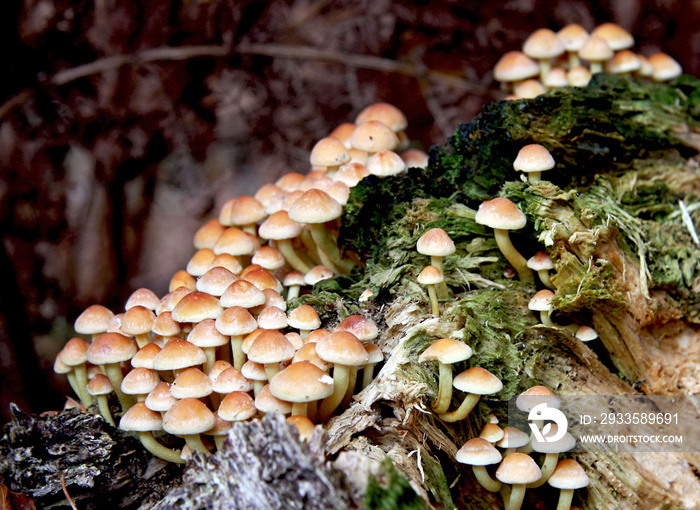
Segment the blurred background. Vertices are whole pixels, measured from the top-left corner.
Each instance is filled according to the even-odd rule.
[[[504,51],[519,49],[528,35],[542,26],[555,30],[574,22],[590,30],[606,20],[618,23],[634,35],[639,53],[667,52],[680,62],[686,72],[697,76],[700,63],[700,2],[666,0],[554,1],[522,0],[394,2],[388,0],[348,1],[161,0],[154,2],[103,0],[26,0],[3,3],[0,19],[3,71],[0,89],[0,420],[7,420],[10,401],[32,413],[61,408],[69,388],[63,377],[52,376],[53,358],[71,336],[73,320],[88,306],[97,302],[119,312],[133,289],[146,286],[163,296],[173,272],[184,267],[193,251],[192,235],[228,198],[251,193],[289,171],[307,172],[309,149],[341,122],[351,121],[366,105],[383,100],[402,108],[409,120],[408,135],[422,150],[444,142],[459,124],[476,116],[484,103],[503,98],[490,72]]]

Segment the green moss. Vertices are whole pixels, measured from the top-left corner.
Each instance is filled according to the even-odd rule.
[[[424,509],[425,505],[415,492],[411,487],[408,481],[394,466],[389,457],[385,457],[382,466],[383,473],[381,483],[376,476],[370,475],[365,498],[365,504],[368,510],[413,510]]]

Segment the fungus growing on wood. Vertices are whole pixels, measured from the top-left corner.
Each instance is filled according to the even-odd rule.
[[[450,422],[455,422],[466,418],[477,403],[482,395],[488,395],[498,393],[503,387],[502,382],[487,370],[480,367],[472,367],[457,375],[453,381],[453,386],[460,391],[467,393],[461,405],[455,411],[438,414],[443,421]]]
[[[74,390],[83,404],[88,407],[94,403],[91,394],[85,389],[88,383],[87,368],[88,354],[89,343],[81,338],[76,337],[69,340],[59,354],[60,360],[73,371],[75,379],[75,386]]]
[[[180,457],[180,452],[167,448],[155,439],[152,432],[163,430],[163,420],[160,414],[147,408],[144,402],[139,402],[129,409],[122,417],[120,421],[119,428],[126,431],[136,432],[143,446],[155,456],[169,462],[178,463],[184,462]]]
[[[207,408],[205,404],[199,400],[194,398],[185,398],[174,403],[172,407],[168,410],[163,418],[163,429],[169,433],[178,436],[183,437],[191,450],[207,455],[212,454],[202,443],[200,434],[204,433],[210,429],[215,425],[215,417],[213,412]]]
[[[569,69],[573,69],[581,65],[578,52],[581,48],[589,36],[588,32],[579,24],[572,23],[567,25],[558,31],[557,35],[561,41],[564,48],[568,53],[568,59]]]
[[[664,53],[657,53],[648,57],[648,61],[652,68],[652,80],[659,82],[668,81],[680,77],[682,73],[682,69],[679,63],[670,56]]]
[[[434,412],[438,414],[445,413],[449,407],[452,397],[453,378],[452,365],[459,362],[469,359],[472,355],[472,349],[466,344],[460,341],[448,338],[443,338],[434,342],[419,356],[418,360],[420,363],[433,360],[438,361],[439,365],[439,378],[438,395],[432,407]]]
[[[347,149],[340,139],[330,136],[320,140],[316,143],[311,151],[309,160],[312,166],[325,168],[329,176],[332,177],[340,166],[350,161],[350,155]]]
[[[528,178],[528,182],[532,184],[540,181],[542,172],[552,169],[555,165],[555,162],[549,151],[543,146],[539,144],[530,144],[521,148],[513,164],[513,169],[526,173]]]
[[[275,330],[265,330],[255,339],[247,353],[249,360],[259,363],[264,365],[268,380],[271,380],[274,375],[280,370],[280,363],[293,359],[295,351],[292,345],[283,334]]]
[[[549,289],[542,289],[533,296],[528,305],[529,310],[540,312],[540,319],[543,325],[549,327],[555,327],[550,317],[552,308],[551,301],[554,297],[555,294]]]
[[[434,266],[428,264],[417,277],[417,281],[419,284],[427,286],[429,298],[431,303],[431,313],[437,317],[439,314],[439,305],[437,295],[437,285],[444,282],[444,277],[441,271]]]
[[[603,70],[604,63],[610,60],[614,54],[606,40],[596,35],[591,35],[586,41],[579,51],[579,56],[590,63],[590,73],[594,74],[602,72]]]
[[[527,266],[527,260],[514,248],[507,231],[522,229],[526,224],[526,217],[513,202],[504,197],[498,197],[481,203],[475,217],[475,222],[493,228],[496,242],[502,254],[517,272],[520,280],[524,282],[534,282],[534,276],[532,272]]]
[[[504,449],[504,456],[514,452],[519,448],[525,447],[530,442],[530,437],[524,432],[514,427],[507,426],[503,430],[503,437],[495,445]]]
[[[539,66],[535,61],[520,51],[509,51],[500,58],[494,69],[494,78],[501,83],[503,89],[507,89],[507,84],[511,83],[513,87],[523,81],[539,74]]]
[[[502,486],[501,482],[492,478],[486,469],[487,465],[499,464],[502,460],[502,455],[491,443],[484,439],[480,438],[473,438],[463,445],[458,451],[455,457],[455,461],[472,466],[472,470],[478,482],[487,490],[491,492],[498,492]]]
[[[101,416],[111,425],[117,427],[113,419],[109,405],[108,395],[113,391],[112,385],[107,377],[104,374],[100,373],[94,376],[88,383],[86,387],[87,392],[97,400],[98,408]]]
[[[135,305],[128,309],[122,318],[120,329],[124,334],[134,337],[140,349],[148,344],[153,324],[156,318],[155,314],[149,309],[140,305]]]
[[[599,37],[606,41],[609,47],[615,52],[629,48],[634,45],[634,39],[632,35],[620,26],[614,23],[608,22],[598,26],[591,32],[591,36]]]
[[[309,417],[312,421],[315,413],[307,413],[308,403],[321,400],[333,394],[334,388],[334,381],[327,373],[308,361],[302,361],[291,364],[270,379],[270,391],[273,396],[282,400],[292,403],[291,414]]]
[[[353,148],[366,152],[370,156],[383,150],[395,150],[399,143],[399,139],[392,129],[385,124],[376,120],[371,120],[357,126],[351,137],[350,142]]]
[[[384,360],[384,355],[379,347],[370,343],[364,343],[364,347],[368,355],[368,363],[364,367],[362,386],[362,389],[366,388],[372,381],[374,377],[374,370],[376,365]]]
[[[541,473],[539,468],[531,457],[525,454],[516,452],[505,456],[495,474],[496,478],[504,484],[510,484],[512,487],[505,506],[505,510],[518,510],[521,508],[525,493],[528,484],[533,483],[540,479]]]
[[[321,323],[320,319],[315,309],[309,305],[303,305],[291,311],[288,317],[288,322],[289,326],[299,330],[301,337],[305,340],[310,332],[320,327]]]
[[[539,67],[540,80],[544,81],[550,70],[551,64],[551,60],[564,53],[565,49],[563,43],[552,30],[544,28],[535,31],[525,40],[522,50],[528,56],[538,61]]]
[[[216,328],[220,333],[229,337],[232,351],[233,365],[239,371],[247,359],[241,348],[243,338],[257,329],[257,322],[247,309],[240,306],[233,306],[228,308],[216,319],[215,324]]]
[[[540,480],[528,486],[531,488],[536,488],[544,484],[552,474],[557,464],[559,454],[569,451],[574,448],[576,444],[576,440],[567,432],[559,439],[555,441],[548,440],[558,434],[559,430],[557,424],[550,424],[548,430],[542,430],[545,441],[538,441],[536,437],[532,439],[531,446],[534,451],[545,454],[544,460],[541,469],[542,476]]]
[[[157,373],[153,370],[142,367],[131,369],[124,377],[121,386],[121,390],[124,394],[133,396],[138,401],[144,401],[149,393],[160,383],[160,379]]]
[[[454,254],[456,250],[454,243],[447,233],[442,228],[432,228],[423,234],[419,239],[416,246],[417,251],[421,254],[431,256],[431,265],[436,267],[444,276],[443,257]],[[444,281],[437,286],[437,294],[439,299],[447,299],[449,295],[446,283]]]
[[[555,267],[548,253],[544,251],[539,251],[527,261],[527,266],[534,271],[536,271],[543,285],[550,289],[555,289],[554,285],[550,282],[549,271]]]
[[[550,486],[560,489],[560,493],[556,510],[570,510],[574,491],[580,489],[587,487],[590,482],[589,478],[579,463],[572,459],[562,459],[557,465],[552,474],[547,480]]]
[[[372,155],[367,162],[366,167],[370,174],[380,177],[386,177],[400,174],[405,171],[406,165],[402,158],[396,153],[390,150],[382,150]]]
[[[103,333],[96,338],[89,347],[87,353],[87,360],[94,365],[99,365],[110,380],[116,394],[124,411],[130,408],[134,404],[134,399],[124,394],[121,390],[121,383],[123,378],[120,363],[128,361],[135,355],[138,349],[135,340],[118,333]]]
[[[115,314],[102,305],[91,305],[81,313],[75,321],[74,328],[77,333],[91,336],[93,341],[100,334],[107,332],[110,322]]]

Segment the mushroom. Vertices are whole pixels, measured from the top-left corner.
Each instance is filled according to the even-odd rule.
[[[104,374],[98,373],[88,383],[86,387],[86,391],[97,400],[98,408],[101,415],[109,424],[116,427],[116,425],[113,419],[109,405],[108,396],[113,390],[112,386],[108,378]]]
[[[463,445],[458,451],[455,457],[455,461],[472,466],[472,470],[479,483],[487,490],[491,492],[498,492],[502,486],[501,482],[492,478],[486,469],[486,465],[499,464],[502,460],[502,455],[491,443],[484,439],[480,438],[473,438]]]
[[[632,47],[634,44],[634,39],[632,35],[620,26],[614,23],[608,22],[598,26],[591,32],[591,36],[599,37],[607,42],[612,51],[617,52]]]
[[[293,415],[286,418],[286,422],[291,425],[295,427],[298,433],[301,440],[307,442],[311,441],[315,427],[312,421],[307,418],[303,416],[297,415]]]
[[[536,488],[544,484],[552,474],[556,466],[560,454],[568,451],[574,448],[576,444],[576,440],[566,431],[561,438],[556,441],[549,441],[548,438],[552,438],[558,434],[558,426],[555,424],[550,424],[548,430],[546,424],[543,430],[543,437],[546,441],[540,442],[535,438],[531,444],[533,450],[539,453],[544,453],[545,455],[541,470],[542,476],[540,480],[528,486],[530,488]]]
[[[448,255],[452,255],[456,250],[454,243],[447,233],[442,228],[432,228],[423,234],[419,239],[416,246],[417,251],[421,254],[431,256],[431,265],[435,267],[444,275],[443,258]],[[449,295],[446,283],[444,281],[438,284],[437,289],[437,295],[439,299],[447,299]]]
[[[504,438],[505,434],[504,430],[496,423],[486,423],[480,432],[479,437],[486,440],[490,443],[494,444],[500,441]]]
[[[193,398],[197,399],[201,399],[208,396],[212,393],[212,383],[208,376],[198,368],[194,367],[190,367],[182,371],[175,379],[170,388],[171,395],[177,399]]]
[[[364,347],[369,356],[368,362],[364,367],[362,386],[362,389],[366,388],[372,381],[374,376],[374,371],[376,364],[384,360],[384,355],[379,347],[370,343],[365,343]]]
[[[120,402],[123,411],[125,411],[133,405],[134,399],[124,394],[120,389],[123,376],[121,369],[120,363],[130,360],[136,353],[138,349],[135,340],[118,333],[103,333],[96,338],[89,347],[87,351],[87,360],[94,365],[99,365],[105,374],[109,379]]]
[[[101,305],[91,305],[81,313],[75,321],[74,328],[77,333],[87,335],[91,335],[92,341],[100,334],[107,332],[110,322],[115,315],[108,309]]]
[[[590,480],[579,463],[572,459],[563,459],[558,463],[551,476],[549,477],[548,482],[552,487],[560,489],[560,494],[556,510],[570,510],[572,501],[574,490],[584,488],[588,486]]]
[[[604,63],[611,59],[615,55],[606,40],[596,35],[591,35],[586,41],[579,51],[579,56],[585,60],[590,61],[590,73],[594,74],[602,72]]]
[[[292,403],[291,414],[309,417],[313,421],[313,413],[307,413],[308,403],[321,400],[333,394],[334,388],[333,379],[324,371],[308,361],[301,361],[290,365],[276,374],[270,381],[270,391],[273,396],[282,400]]]
[[[163,429],[167,432],[184,438],[190,449],[205,455],[210,455],[209,451],[202,442],[200,435],[214,427],[216,420],[213,412],[202,402],[195,398],[185,398],[178,401],[168,410],[163,418]]]
[[[75,390],[82,403],[87,407],[91,406],[93,402],[92,396],[85,390],[88,383],[87,370],[87,354],[89,346],[88,342],[81,338],[76,337],[69,340],[59,354],[61,363],[62,362],[73,370],[75,379]]]
[[[320,167],[325,168],[329,176],[332,177],[340,166],[350,161],[350,155],[346,147],[340,139],[330,136],[317,141],[310,153],[310,162],[313,167]]]
[[[528,445],[530,438],[526,433],[514,427],[507,426],[503,430],[503,438],[496,443],[496,446],[504,449],[504,456],[514,452],[518,449]]]
[[[310,332],[320,327],[321,321],[315,309],[309,305],[301,305],[288,314],[288,322],[289,326],[299,330],[301,337],[305,340]]]
[[[540,80],[544,81],[550,70],[551,60],[564,53],[565,49],[563,43],[553,31],[549,29],[543,28],[535,31],[526,39],[523,45],[523,53],[539,62]]]
[[[551,301],[555,295],[550,289],[542,289],[535,294],[529,302],[528,307],[531,310],[540,312],[540,319],[543,325],[549,327],[555,327],[551,319]]]
[[[365,152],[370,157],[374,154],[383,150],[392,150],[396,149],[399,143],[399,139],[392,129],[381,121],[375,120],[370,120],[361,124],[357,125],[350,138],[350,142],[353,149],[358,149]],[[363,165],[367,162],[361,162]]]
[[[530,283],[534,281],[534,275],[527,265],[527,261],[514,247],[509,237],[508,230],[517,230],[523,228],[526,224],[526,217],[513,202],[504,197],[499,197],[483,202],[479,207],[475,217],[475,222],[490,227],[494,229],[494,237],[501,252],[509,263],[515,268],[521,281]]]
[[[208,221],[197,230],[193,240],[194,246],[197,250],[205,248],[212,249],[223,232],[224,232],[225,228],[218,219],[215,218]]]
[[[572,23],[567,25],[558,31],[557,34],[568,54],[568,59],[569,69],[573,69],[580,66],[580,60],[578,54],[578,52],[589,36],[588,32],[579,24]]]
[[[541,181],[541,173],[551,169],[555,166],[555,162],[550,153],[545,147],[539,144],[530,144],[521,148],[513,164],[513,169],[526,173],[530,184]]]
[[[163,429],[163,420],[160,414],[147,408],[144,402],[138,402],[127,411],[122,417],[120,421],[119,428],[126,431],[137,432],[142,445],[155,456],[166,461],[180,464],[184,462],[180,457],[180,452],[166,447],[157,441],[152,434],[153,431],[158,431]]]
[[[553,269],[554,265],[548,253],[544,251],[539,251],[527,261],[527,267],[537,272],[541,282],[546,287],[550,289],[555,289],[554,285],[550,282],[549,275],[549,270]]]
[[[453,378],[452,365],[455,363],[467,360],[472,356],[472,349],[466,344],[460,341],[448,338],[443,338],[434,342],[419,356],[418,361],[421,363],[427,361],[436,360],[439,364],[439,378],[438,395],[432,407],[434,412],[438,414],[445,413],[449,407],[452,397]]]
[[[370,174],[380,177],[385,177],[397,175],[405,171],[406,165],[402,158],[396,153],[390,150],[382,150],[369,157],[367,162],[366,167]]]
[[[509,82],[514,86],[523,81],[539,74],[539,66],[535,61],[520,51],[510,51],[501,56],[494,69],[494,78],[501,83],[501,88],[505,90]]]
[[[247,359],[241,348],[241,344],[245,335],[248,335],[257,329],[257,322],[247,309],[240,306],[233,306],[228,308],[216,319],[215,324],[216,328],[220,333],[229,336],[232,350],[233,366],[239,371]]]
[[[431,303],[431,313],[437,317],[439,316],[439,306],[436,288],[440,283],[444,283],[444,277],[441,271],[434,266],[428,264],[417,277],[417,281],[419,284],[427,286],[429,298]]]
[[[502,382],[495,376],[485,369],[478,367],[472,367],[457,375],[453,381],[453,386],[461,391],[468,393],[459,408],[455,411],[438,414],[443,421],[450,422],[455,422],[466,418],[470,412],[478,402],[481,395],[488,395],[498,393],[503,387]]]
[[[505,510],[518,510],[521,508],[527,485],[540,479],[541,473],[539,468],[532,458],[525,454],[516,452],[505,456],[495,474],[496,478],[504,484],[511,484],[512,488],[505,504]]]
[[[203,371],[208,373],[216,360],[216,349],[229,343],[229,336],[224,334],[218,330],[214,319],[208,318],[196,324],[188,335],[187,340],[194,345],[202,349],[207,357],[203,367]]]
[[[153,368],[160,372],[172,371],[176,376],[183,370],[187,368],[202,365],[206,362],[206,355],[202,349],[187,341],[179,338],[176,338],[169,341],[154,358],[153,363]]]
[[[664,53],[657,53],[648,57],[648,62],[652,68],[652,80],[659,82],[668,81],[680,77],[682,74],[682,67],[677,61],[670,56]]]
[[[126,395],[130,395],[135,397],[137,401],[144,401],[149,393],[160,383],[160,379],[155,371],[147,368],[140,367],[130,370],[123,379],[121,385],[121,391]]]
[[[290,360],[294,357],[295,349],[283,334],[275,330],[264,330],[254,341],[247,353],[248,359],[254,362],[263,364],[266,372],[268,381],[280,370],[280,363]]]

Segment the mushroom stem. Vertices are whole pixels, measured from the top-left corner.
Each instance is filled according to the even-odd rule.
[[[439,317],[439,307],[437,293],[436,289],[436,285],[432,284],[428,284],[428,292],[431,303],[431,313],[437,317]]]
[[[438,283],[436,288],[437,294],[438,299],[449,299],[449,293],[448,288],[444,279],[442,282]],[[443,257],[441,256],[431,256],[431,265],[437,268],[444,276]],[[432,312],[436,315],[438,313]]]
[[[555,290],[555,286],[551,283],[549,276],[549,270],[543,269],[537,271],[540,280],[544,286],[552,290]]]
[[[590,65],[589,68],[591,75],[603,72],[603,63],[600,61],[590,61]]]
[[[302,416],[307,417],[307,411],[308,407],[307,402],[293,402],[292,405],[291,416]]]
[[[451,365],[449,365],[439,362],[439,382],[438,395],[433,410],[436,414],[443,414],[447,412],[452,399],[452,388],[453,374]]]
[[[357,378],[358,370],[357,366],[350,367],[348,378],[348,383],[345,394],[342,401],[342,405],[347,405],[351,400],[354,394]]]
[[[510,494],[506,503],[505,510],[520,510],[523,502],[526,489],[526,484],[513,484]]]
[[[527,173],[528,183],[531,184],[537,183],[541,181],[541,172],[535,171]]]
[[[151,453],[156,457],[169,462],[180,464],[185,463],[180,457],[180,452],[166,447],[157,441],[154,437],[151,432],[143,431],[139,431],[138,434],[141,442],[145,449]]]
[[[572,489],[561,489],[556,510],[570,510],[573,498],[574,490]]]
[[[478,482],[487,490],[491,492],[498,492],[501,488],[502,484],[499,480],[494,480],[489,474],[485,466],[473,465],[472,468],[474,474]]]
[[[109,406],[108,399],[107,395],[97,395],[96,397],[99,411],[102,417],[111,425],[116,427],[116,425],[111,414]]]
[[[206,360],[203,366],[203,371],[206,375],[209,373],[216,360],[216,347],[206,347],[203,349],[206,357]]]
[[[569,51],[568,54],[569,69],[573,69],[580,66],[581,64],[577,51]]]
[[[541,478],[537,481],[527,485],[528,488],[536,488],[541,486],[547,481],[554,471],[557,465],[559,459],[559,455],[555,453],[546,453],[541,469]]]
[[[87,370],[84,362],[80,364],[75,366],[73,366],[76,380],[77,387],[82,391],[78,395],[82,402],[85,407],[93,405],[94,401],[92,397],[86,388],[88,383]]]
[[[79,391],[79,387],[74,370],[69,371],[71,372],[66,373],[67,378],[70,385],[77,397],[82,401],[82,396],[83,392]]]
[[[261,381],[255,380],[254,382],[253,380],[254,391],[254,395],[257,396],[264,387],[266,383],[266,381]]]
[[[479,401],[481,395],[468,393],[459,408],[454,411],[447,413],[439,414],[439,417],[446,422],[455,422],[466,418],[471,411]]]
[[[319,255],[323,264],[334,272],[346,274],[351,272],[354,266],[352,262],[348,260],[343,260],[340,256],[339,250],[336,244],[329,235],[323,223],[316,223],[314,224],[309,224],[311,234],[313,239],[317,246]],[[329,266],[326,262],[330,262]],[[337,267],[337,270],[332,269]]]
[[[527,266],[527,260],[516,250],[511,241],[507,230],[501,229],[494,229],[494,234],[498,247],[506,259],[513,267],[517,272],[520,280],[524,282],[534,283],[534,274]]]
[[[324,422],[328,420],[342,400],[348,387],[350,367],[346,365],[335,364],[333,369],[334,387],[334,391],[332,395],[323,400],[318,410],[318,417],[319,421]]]
[[[240,371],[243,366],[247,360],[246,354],[242,352],[241,346],[243,339],[243,335],[232,335],[230,338],[234,368]]]
[[[273,376],[277,374],[279,371],[279,363],[265,363],[264,366],[265,372],[269,381],[271,381]]]
[[[370,363],[365,365],[363,374],[362,389],[366,388],[372,381],[374,377],[374,369],[377,363]]]
[[[204,455],[211,455],[211,452],[205,447],[199,434],[189,434],[183,436],[189,448],[193,451],[197,451]]]
[[[277,246],[287,262],[292,268],[305,274],[312,268],[297,254],[292,245],[291,240],[287,239],[283,239],[281,240],[277,240]]]
[[[554,327],[554,324],[551,319],[550,315],[551,311],[542,310],[544,311],[540,311],[540,319],[543,325],[549,327]]]
[[[109,363],[102,366],[102,370],[109,379],[122,407],[122,412],[126,412],[130,407],[134,405],[135,401],[132,397],[124,394],[121,390],[121,384],[123,377],[119,363]]]

